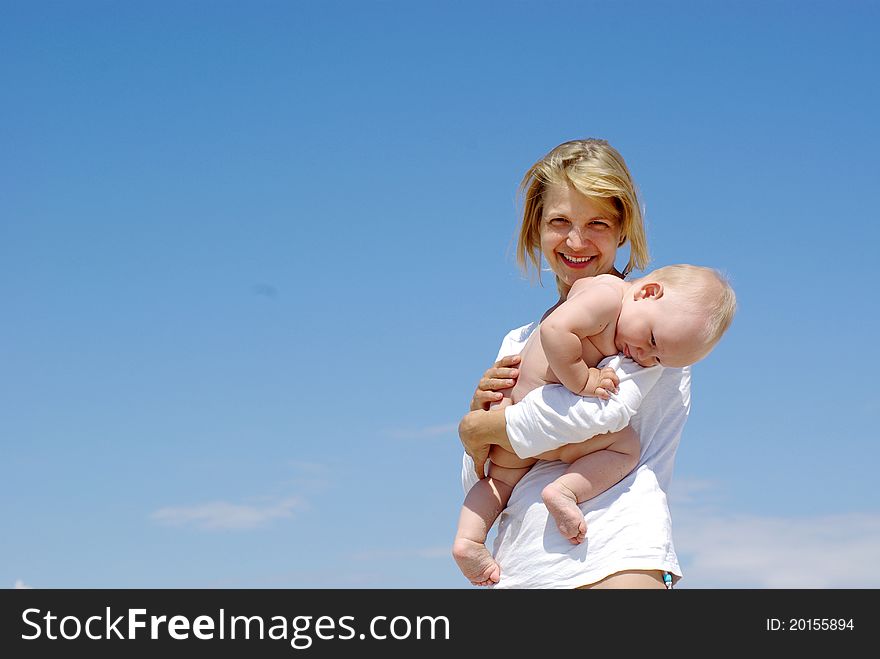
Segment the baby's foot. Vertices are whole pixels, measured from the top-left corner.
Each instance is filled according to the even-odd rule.
[[[554,518],[560,531],[564,537],[568,538],[572,544],[579,544],[584,541],[586,532],[586,523],[583,515],[577,504],[577,499],[573,492],[561,484],[555,482],[546,486],[542,492],[542,498],[550,513]]]
[[[484,544],[463,538],[456,538],[453,547],[453,556],[463,574],[473,585],[482,586],[487,586],[498,582],[500,578],[500,568]]]

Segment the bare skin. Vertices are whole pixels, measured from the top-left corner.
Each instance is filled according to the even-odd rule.
[[[708,320],[700,305],[683,303],[686,296],[649,275],[630,283],[608,273],[574,281],[566,299],[549,310],[523,347],[515,386],[501,391],[502,398],[488,403],[490,409],[518,402],[533,389],[548,384],[561,384],[576,394],[608,399],[619,383],[614,370],[596,368],[604,357],[622,353],[646,367],[659,363],[680,367],[696,362],[707,350],[702,330]],[[562,536],[574,544],[585,542],[587,523],[578,505],[611,488],[636,466],[641,448],[637,438],[622,435],[620,440],[598,451],[578,443],[568,450],[540,457],[561,460],[571,465],[564,475],[543,489],[542,497]],[[495,583],[501,574],[489,560],[484,544],[491,525],[506,505],[513,487],[537,459],[524,459],[498,445],[491,450],[489,476],[494,482],[488,487],[475,487],[469,495],[459,522],[453,554],[464,574],[475,584]],[[492,470],[496,465],[505,468],[504,476]]]
[[[501,408],[519,400],[534,388],[552,383],[561,383],[581,394],[608,398],[619,382],[613,369],[596,369],[598,362],[606,356],[618,353],[614,338],[622,297],[631,285],[612,275],[603,275],[595,278],[577,281],[567,302],[556,306],[532,335],[523,350],[515,385],[503,391],[501,400],[488,401],[488,408]],[[492,448],[488,482],[480,481],[467,495],[460,517],[453,549],[453,556],[462,572],[475,585],[489,585],[500,580],[500,569],[485,546],[485,540],[492,525],[506,505],[513,487],[538,459],[521,459],[513,452],[497,446]],[[586,536],[586,522],[577,504],[599,494],[622,478],[636,463],[639,449],[637,439],[613,447],[598,449],[582,445],[571,445],[566,451],[558,450],[541,457],[574,463],[570,472],[544,490],[544,500],[561,533],[574,544],[582,543]],[[582,459],[598,450],[603,451],[603,455]]]
[[[580,280],[607,273],[622,279],[622,275],[614,268],[617,250],[626,240],[618,215],[609,215],[591,199],[566,183],[550,183],[541,192],[543,206],[539,226],[540,249],[543,259],[555,275],[560,297],[559,301],[546,312],[545,317],[565,302],[573,285]],[[505,398],[503,391],[512,389],[520,375],[521,357],[517,355],[501,359],[484,373],[472,398],[469,414],[464,417],[459,425],[459,435],[467,453],[473,460],[477,479],[484,479],[486,463],[494,451],[493,464],[500,449],[513,453],[507,433],[503,408],[489,409]],[[483,542],[455,541],[454,554],[465,572],[473,576],[472,582],[482,585],[497,581],[500,569],[486,548]],[[584,587],[662,587],[662,575],[627,571],[612,575],[601,582]],[[601,435],[587,440],[584,444],[613,441],[613,435]],[[489,490],[493,497],[497,492],[499,504],[504,492],[497,485]],[[562,525],[569,530],[572,525],[566,520]],[[557,508],[566,508],[564,501]]]
[[[575,491],[566,486],[563,482],[555,481],[545,487],[542,493],[542,498],[549,512],[554,519],[561,534],[574,544],[580,544],[586,538],[586,524],[584,516],[578,507],[577,495]]]
[[[481,480],[469,491],[461,510],[459,524],[459,529],[473,529],[477,538],[470,537],[465,533],[458,533],[453,544],[453,556],[463,574],[473,585],[486,586],[499,582],[500,577],[500,567],[485,545],[485,539],[494,520],[498,517],[509,499],[515,483],[527,472],[528,468],[509,469],[493,463],[490,468],[490,476]]]
[[[597,582],[578,587],[577,589],[666,589],[663,579],[663,574],[659,571],[637,570],[628,570],[615,573]]]
[[[488,456],[492,446],[504,446],[512,450],[506,431],[503,409],[488,410],[483,407],[485,401],[496,398],[497,391],[489,388],[481,390],[481,386],[492,387],[497,381],[506,379],[511,369],[519,363],[516,355],[501,360],[487,370],[472,399],[472,412],[463,419],[459,427],[461,440],[468,454],[473,458],[484,454]],[[581,586],[577,589],[664,589],[665,585],[660,571],[625,570],[612,574],[598,582]],[[493,566],[486,572],[492,576],[497,565],[485,546],[481,545],[473,554],[475,563],[483,559],[486,566]],[[592,443],[597,447],[610,442],[611,434],[595,436],[583,443],[588,444]],[[478,474],[483,471],[486,458],[478,466]],[[572,445],[566,445],[557,450],[564,451]],[[633,432],[629,427],[619,432]]]
[[[577,505],[579,496],[586,494],[586,498],[591,498],[612,486],[629,472],[637,459],[639,448],[638,437],[630,427],[619,432],[599,435],[579,444],[570,444],[527,460],[520,459],[513,453],[496,446],[490,446],[488,454],[490,458],[489,477],[482,479],[469,491],[461,511],[457,535],[453,545],[453,556],[461,571],[473,585],[486,586],[497,583],[500,578],[500,568],[485,545],[485,540],[492,525],[505,506],[515,485],[538,459],[562,461],[573,465],[571,471],[546,487],[543,493],[545,503],[553,516],[561,533],[574,544],[584,541],[586,533],[586,524],[582,513]],[[593,464],[587,464],[583,470],[576,469],[585,455],[593,455],[596,459]],[[485,414],[497,414],[504,411],[496,408]]]

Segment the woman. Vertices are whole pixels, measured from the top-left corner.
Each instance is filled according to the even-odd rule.
[[[494,558],[502,568],[498,588],[664,588],[682,576],[673,545],[666,494],[672,475],[675,453],[690,406],[690,369],[655,367],[643,368],[622,355],[610,359],[620,378],[619,393],[608,401],[578,397],[559,385],[544,386],[529,393],[521,402],[503,409],[489,410],[490,404],[502,399],[500,391],[514,384],[519,352],[538,322],[513,330],[504,339],[496,364],[486,371],[472,399],[471,410],[458,427],[466,451],[461,478],[466,492],[481,475],[493,444],[513,451],[521,457],[534,457],[565,444],[587,441],[606,446],[611,433],[637,433],[641,447],[638,466],[611,489],[580,505],[587,523],[587,541],[573,546],[558,531],[541,499],[542,489],[565,471],[565,463],[539,461],[517,485],[500,520]],[[555,148],[531,167],[523,180],[524,210],[517,251],[519,263],[525,268],[528,260],[540,270],[541,255],[556,277],[559,299],[543,317],[564,301],[575,280],[607,273],[622,277],[647,265],[648,257],[642,218],[634,183],[621,155],[604,140],[569,141]],[[618,248],[630,242],[630,259],[622,274],[614,268]]]

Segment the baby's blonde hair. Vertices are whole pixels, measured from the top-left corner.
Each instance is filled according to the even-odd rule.
[[[541,247],[540,230],[545,190],[548,185],[567,184],[588,197],[620,224],[621,237],[618,247],[630,241],[630,258],[623,272],[624,277],[634,269],[644,269],[649,260],[643,217],[635,184],[622,156],[605,140],[591,138],[566,142],[557,146],[535,163],[526,173],[520,185],[520,193],[523,199],[523,213],[517,246],[517,261],[525,272],[530,261],[540,274]]]
[[[668,285],[678,294],[683,296],[685,302],[699,307],[706,316],[706,324],[704,336],[708,353],[717,343],[730,326],[737,308],[736,296],[727,278],[719,271],[711,268],[686,264],[676,264],[659,268],[641,277],[638,281],[658,281]]]

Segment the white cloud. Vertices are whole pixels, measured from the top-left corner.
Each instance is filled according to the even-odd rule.
[[[173,526],[192,526],[199,529],[210,530],[239,530],[257,528],[275,519],[292,517],[295,510],[304,507],[304,502],[300,498],[291,497],[273,503],[260,505],[234,504],[222,501],[205,503],[189,506],[175,506],[162,508],[149,515],[152,519],[162,524]]]
[[[859,513],[804,517],[760,516],[684,508],[674,511],[673,517],[675,541],[684,574],[681,587],[701,588],[880,588],[880,574],[876,569],[877,558],[880,554],[880,515]]]
[[[16,589],[31,589],[32,587],[25,584],[22,580],[19,579],[15,581],[13,588]]]

